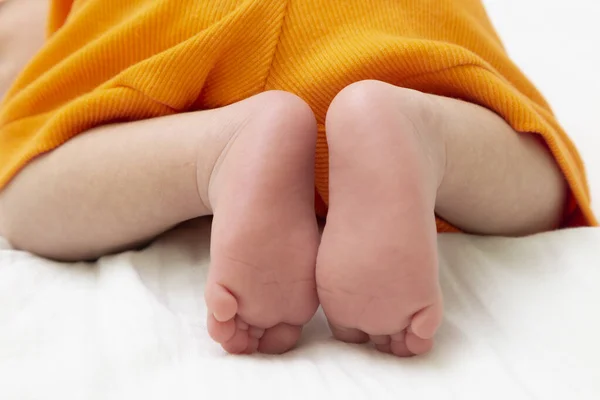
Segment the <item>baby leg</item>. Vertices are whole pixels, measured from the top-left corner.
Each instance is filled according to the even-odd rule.
[[[221,109],[98,128],[77,137],[27,166],[0,195],[0,231],[15,247],[59,260],[82,260],[133,247],[188,219],[214,213],[211,265],[206,292],[210,334],[227,350],[234,353],[259,351],[279,353],[290,349],[299,337],[301,326],[309,320],[318,307],[314,276],[318,234],[314,211],[313,169],[316,126],[310,107],[293,95],[281,92],[269,92]]]
[[[558,227],[562,215],[566,194],[566,184],[557,166],[543,144],[534,136],[515,132],[505,121],[487,109],[465,102],[421,93],[374,81],[353,84],[340,93],[331,106],[326,120],[330,153],[330,209],[317,262],[317,281],[320,300],[336,337],[347,342],[362,342],[371,339],[379,350],[403,356],[427,352],[433,344],[432,339],[442,320],[442,301],[438,278],[434,212],[465,231],[478,234],[525,235]]]

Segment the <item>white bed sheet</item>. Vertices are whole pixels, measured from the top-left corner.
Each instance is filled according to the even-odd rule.
[[[321,314],[306,328],[300,348],[282,357],[225,355],[206,334],[203,289],[207,270],[210,220],[197,220],[165,235],[146,250],[106,257],[94,264],[62,265],[13,250],[0,237],[0,399],[137,399],[172,398],[185,399],[257,397],[269,398],[299,398],[454,399],[600,399],[600,319],[600,229],[579,229],[545,234],[523,239],[480,238],[463,235],[440,235],[441,275],[447,311],[436,349],[425,357],[402,360],[379,354],[367,346],[350,346],[333,341]],[[600,62],[594,53],[600,46],[599,9],[594,0],[572,0],[566,5],[547,1],[487,0],[489,9],[514,58],[544,91],[585,156],[595,194],[600,195],[600,159],[594,157],[600,148],[598,113],[600,109]]]

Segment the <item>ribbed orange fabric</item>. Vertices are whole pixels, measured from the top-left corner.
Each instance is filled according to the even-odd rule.
[[[277,89],[295,93],[308,102],[317,116],[319,132],[316,166],[316,189],[321,198],[327,203],[328,175],[328,158],[324,126],[326,111],[333,97],[348,84],[365,79],[375,79],[426,92],[463,99],[487,107],[501,116],[517,131],[538,133],[544,138],[569,183],[572,200],[565,219],[565,226],[596,225],[597,221],[592,213],[583,165],[572,143],[557,122],[542,96],[509,59],[479,0],[126,0],[54,0],[52,4],[47,45],[28,66],[9,92],[0,111],[0,188],[7,184],[28,161],[59,146],[74,136],[97,125],[117,121],[136,120],[195,110],[225,106],[266,90]],[[450,225],[438,220],[439,231],[454,231]]]

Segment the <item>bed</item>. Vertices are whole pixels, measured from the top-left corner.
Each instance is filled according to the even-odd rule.
[[[321,312],[306,328],[299,348],[283,356],[229,356],[209,340],[206,330],[203,291],[209,260],[210,219],[199,219],[167,233],[143,250],[104,257],[95,263],[59,264],[13,249],[0,237],[0,399],[138,399],[171,398],[184,399],[261,397],[266,399],[325,398],[364,399],[600,399],[600,229],[588,228],[552,232],[521,239],[487,238],[453,234],[439,235],[441,281],[446,303],[446,316],[434,352],[422,357],[399,359],[380,354],[367,345],[347,345],[333,341]],[[600,47],[599,4],[594,0],[572,0],[568,3],[509,0],[487,0],[488,9],[512,56],[548,97],[585,158],[594,197],[600,199],[600,120],[600,57],[596,52]]]

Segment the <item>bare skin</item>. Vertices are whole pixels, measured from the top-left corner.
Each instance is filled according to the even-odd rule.
[[[330,151],[330,212],[320,247],[313,206],[313,169],[316,125],[309,107],[298,97],[282,92],[268,92],[221,109],[103,127],[89,131],[28,165],[0,194],[0,234],[8,238],[15,247],[55,259],[70,261],[88,259],[134,247],[190,218],[214,214],[210,269],[206,292],[209,334],[230,353],[282,353],[296,345],[302,326],[312,317],[320,300],[337,338],[349,342],[373,341],[379,350],[404,357],[429,351],[442,317],[442,301],[438,281],[434,212],[468,232],[482,234],[522,235],[551,229],[559,223],[567,189],[560,172],[542,144],[533,137],[514,132],[500,117],[478,106],[370,81],[353,84],[335,98],[326,118]],[[23,63],[36,49],[19,53]]]
[[[438,280],[435,213],[468,232],[498,235],[525,235],[554,228],[559,224],[566,196],[566,185],[552,158],[536,138],[514,132],[502,119],[486,109],[460,101],[421,93],[374,81],[353,84],[339,94],[331,106],[327,118],[328,140],[330,152],[330,209],[318,256],[317,279],[320,300],[335,335],[340,340],[357,343],[371,340],[379,350],[401,356],[408,356],[429,351],[442,318],[442,299]]]
[[[44,29],[49,2],[45,0],[7,0],[0,3],[0,100],[12,82],[30,59],[44,43],[45,37]]]
[[[30,164],[0,195],[0,218],[3,222],[2,232],[14,246],[49,258],[70,261],[94,258],[140,244],[186,220],[214,213],[211,253],[212,262],[205,294],[210,317],[208,323],[210,335],[230,353],[262,352],[279,354],[293,347],[300,336],[301,326],[310,320],[318,306],[314,274],[319,235],[314,210],[314,184],[313,173],[316,124],[309,108],[298,97],[282,92],[268,92],[222,109],[99,128],[79,136]]]

